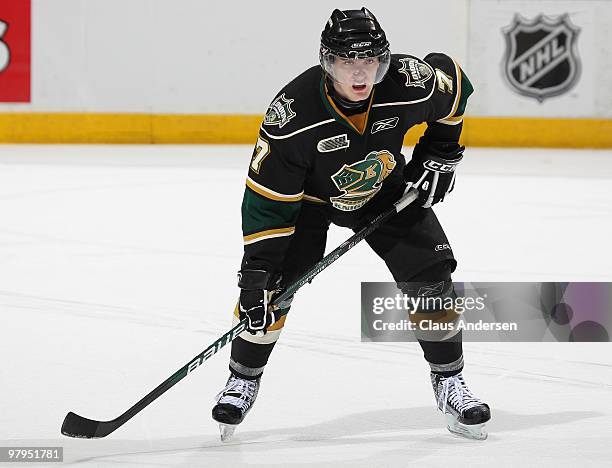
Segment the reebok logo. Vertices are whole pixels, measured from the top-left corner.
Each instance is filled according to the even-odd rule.
[[[399,121],[399,117],[393,117],[378,121],[373,123],[371,129],[371,134],[374,134],[378,132],[390,129],[396,127]]]

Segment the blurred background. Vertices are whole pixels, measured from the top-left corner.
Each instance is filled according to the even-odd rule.
[[[306,6],[275,0],[263,2],[205,2],[197,0],[9,0],[0,5],[0,19],[5,24],[0,45],[0,142],[168,143],[253,143],[264,110],[281,86],[318,61],[318,40],[325,21],[333,8],[359,8],[362,4],[313,0]],[[611,30],[612,2],[604,0],[549,1],[495,0],[439,0],[435,2],[398,2],[381,0],[367,3],[387,32],[393,51],[424,57],[428,52],[444,52],[456,58],[477,89],[469,102],[463,143],[473,146],[505,146],[610,148],[612,144],[612,90],[606,85],[612,81]],[[407,143],[414,142],[417,131],[411,131]]]

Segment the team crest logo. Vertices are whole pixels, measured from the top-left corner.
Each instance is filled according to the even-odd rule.
[[[568,14],[556,17],[548,17],[541,14],[531,21],[529,21],[517,14],[514,18],[512,24],[503,30],[506,42],[506,50],[503,66],[504,74],[512,89],[519,94],[534,98],[541,102],[545,99],[565,93],[576,84],[580,73],[580,65],[576,45],[579,29],[570,23]]]
[[[406,80],[405,87],[418,87],[425,88],[425,84],[434,74],[433,69],[426,63],[413,58],[404,58],[399,60],[402,64],[402,66],[398,71],[406,76]]]
[[[292,118],[296,116],[296,113],[292,111],[290,106],[294,101],[294,99],[287,99],[284,93],[276,98],[270,105],[266,113],[264,120],[264,125],[278,125],[280,129],[289,122]]]
[[[320,152],[330,152],[350,147],[350,141],[347,134],[343,134],[320,140],[317,145],[317,150]]]
[[[365,159],[349,165],[345,165],[337,172],[330,177],[335,185],[343,194],[338,197],[331,197],[330,200],[334,208],[344,211],[353,211],[362,207],[380,190],[383,180],[392,172],[396,165],[394,157],[388,150],[370,152]]]

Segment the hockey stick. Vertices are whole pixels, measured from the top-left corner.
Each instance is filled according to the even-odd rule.
[[[61,429],[62,435],[79,438],[103,438],[116,430],[160,396],[215,354],[224,346],[232,341],[246,329],[246,319],[244,319],[172,375],[125,412],[113,420],[107,421],[98,421],[82,417],[73,412],[69,412],[64,419]],[[418,195],[418,190],[411,189],[390,208],[376,217],[360,230],[327,255],[270,302],[274,304],[278,304],[288,299],[305,284],[311,282],[313,278],[380,226],[386,220],[402,210],[416,199]]]

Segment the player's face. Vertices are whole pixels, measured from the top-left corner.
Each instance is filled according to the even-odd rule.
[[[354,59],[337,57],[333,64],[334,70],[334,88],[343,98],[353,101],[360,101],[365,99],[369,96],[376,81],[379,64],[379,60],[376,58]]]

